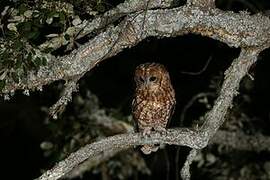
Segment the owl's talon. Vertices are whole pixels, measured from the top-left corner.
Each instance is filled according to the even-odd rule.
[[[153,128],[149,127],[146,127],[143,131],[143,136],[149,136],[151,133],[151,129]]]
[[[154,128],[155,130],[156,131],[160,133],[162,134],[160,135],[165,135],[166,133],[166,129],[164,127],[158,126]]]

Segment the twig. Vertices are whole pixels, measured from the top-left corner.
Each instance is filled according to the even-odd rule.
[[[191,99],[184,107],[181,113],[180,118],[180,126],[182,125],[185,119],[185,116],[188,109],[193,105],[195,101],[199,99],[199,98],[211,96],[211,97],[215,97],[216,95],[215,93],[211,92],[204,92],[197,94],[191,98]]]
[[[198,152],[198,150],[194,149],[192,149],[189,153],[189,155],[188,155],[183,167],[181,171],[181,178],[184,180],[190,180],[191,175],[190,172],[190,166],[196,156]]]
[[[196,72],[181,71],[182,74],[195,75],[199,75],[203,73],[207,68],[209,64],[212,59],[212,56],[210,56],[202,69]]]
[[[66,82],[64,89],[60,98],[49,110],[49,113],[52,118],[53,116],[53,119],[57,119],[57,115],[62,113],[64,110],[68,102],[72,100],[72,93],[76,91],[77,91],[77,79],[73,80],[71,80]]]

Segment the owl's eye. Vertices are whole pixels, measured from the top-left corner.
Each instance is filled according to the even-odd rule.
[[[139,81],[142,82],[144,82],[144,79],[141,77],[139,77]]]
[[[149,80],[150,82],[154,82],[157,78],[154,76],[150,77]]]

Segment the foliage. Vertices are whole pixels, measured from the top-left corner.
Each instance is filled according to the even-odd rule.
[[[14,3],[13,6],[6,6],[2,12],[0,18],[1,29],[0,38],[0,90],[2,90],[8,80],[12,80],[18,83],[25,77],[26,77],[29,71],[37,71],[42,66],[46,66],[47,60],[42,53],[52,53],[55,49],[48,48],[40,50],[39,45],[65,32],[67,32],[64,36],[67,44],[72,43],[74,38],[73,36],[77,36],[73,32],[74,27],[81,23],[82,23],[80,15],[84,15],[87,11],[92,17],[106,10],[108,6],[102,0],[92,1],[89,2],[84,0],[78,1],[71,0],[67,2],[62,1],[37,1],[33,2],[29,1],[25,1]],[[74,11],[74,5],[77,10],[80,7],[89,7],[83,11]]]

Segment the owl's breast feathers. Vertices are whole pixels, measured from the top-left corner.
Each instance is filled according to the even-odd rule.
[[[172,112],[172,111],[175,104],[174,92],[173,91],[169,91],[169,93],[165,91],[159,91],[156,93],[147,91],[139,92],[137,91],[136,95],[133,101],[133,111],[134,119],[136,119],[140,125],[148,125],[159,122],[164,121],[165,125],[170,116]]]

